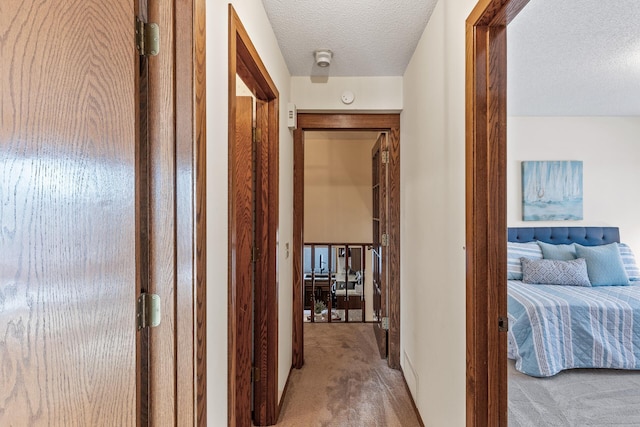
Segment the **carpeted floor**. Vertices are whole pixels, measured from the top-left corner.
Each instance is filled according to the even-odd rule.
[[[509,403],[508,418],[508,427],[525,427],[554,426],[571,427],[594,426],[604,427],[615,426],[640,426],[640,371],[628,371],[604,369],[588,369],[568,370],[548,378],[533,378],[515,370],[513,360],[508,360],[509,379],[508,388]]]
[[[276,426],[310,427],[314,426],[349,427],[403,427],[420,426],[400,371],[390,369],[379,356],[371,324],[356,323],[348,324],[306,323],[304,327],[305,353],[305,364],[302,369],[292,371],[279,420]]]

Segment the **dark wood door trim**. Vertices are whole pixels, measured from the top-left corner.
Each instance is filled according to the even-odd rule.
[[[400,118],[399,114],[325,114],[299,113],[297,127],[294,133],[294,188],[293,201],[294,205],[293,236],[293,366],[300,369],[304,363],[303,340],[303,290],[302,275],[303,240],[304,168],[304,131],[321,130],[341,130],[386,131],[390,135],[387,139],[389,154],[389,209],[388,213],[389,239],[389,333],[388,364],[397,370],[400,366]]]
[[[467,380],[466,417],[468,426],[507,426],[506,334],[498,331],[498,316],[506,316],[506,146],[506,26],[526,4],[529,0],[481,0],[466,21],[466,251],[467,263],[466,282]]]
[[[205,163],[206,159],[205,60],[205,0],[183,0],[175,3],[175,27],[182,31],[175,31],[175,96],[176,112],[175,147],[176,259],[176,322],[175,329],[177,373],[176,392],[176,422],[182,425],[206,425],[206,409],[206,303],[205,282],[206,264]]]
[[[251,309],[251,301],[240,300],[237,296],[246,294],[243,288],[252,284],[240,280],[245,270],[252,265],[252,246],[239,244],[253,228],[253,217],[237,215],[240,201],[252,196],[246,193],[253,191],[245,183],[242,171],[247,168],[247,164],[239,164],[240,159],[235,149],[236,133],[236,75],[240,77],[256,98],[263,102],[261,123],[262,127],[261,137],[257,138],[256,155],[258,163],[256,180],[256,197],[260,198],[255,216],[260,236],[258,240],[265,247],[259,247],[256,268],[260,269],[260,279],[255,284],[255,293],[261,297],[256,300],[254,325],[255,339],[258,344],[255,349],[255,366],[260,368],[260,380],[254,387],[256,407],[253,412],[253,422],[257,425],[271,425],[276,423],[279,414],[278,395],[278,343],[277,258],[279,159],[279,93],[233,7],[229,4],[229,53],[228,82],[229,98],[228,121],[229,167],[228,315],[228,424],[232,426],[252,425],[251,396],[247,391],[252,385],[247,374],[251,372],[252,328],[250,316],[246,316],[244,312]]]

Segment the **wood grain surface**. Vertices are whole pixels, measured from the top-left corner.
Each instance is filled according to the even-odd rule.
[[[105,426],[136,425],[136,398],[134,305],[136,276],[135,226],[136,55],[133,45],[133,0],[118,0],[107,3],[92,0],[53,2],[7,0],[2,3],[0,17],[0,362],[0,425]]]
[[[149,276],[148,291],[160,295],[162,320],[160,325],[149,330],[149,383],[150,387],[149,416],[150,425],[154,426],[176,420],[176,340],[176,271],[175,162],[176,151],[175,130],[175,94],[174,9],[174,3],[167,1],[148,1],[148,22],[157,23],[161,30],[159,55],[148,57],[148,101],[148,139],[149,191],[148,220],[149,247],[146,268]]]
[[[506,110],[507,43],[506,26],[526,4],[528,0],[480,0],[468,18],[466,25],[466,245],[467,268],[466,277],[467,384],[466,417],[468,426],[507,426],[507,408],[506,333],[498,330],[498,318],[506,315],[506,287],[504,279],[506,272]]]
[[[253,270],[252,256],[253,240],[253,229],[241,225],[253,223],[253,201],[252,197],[254,184],[252,175],[253,151],[252,134],[253,118],[252,113],[254,100],[250,97],[236,97],[236,106],[235,145],[233,150],[234,162],[231,166],[233,175],[233,188],[244,187],[246,191],[238,191],[232,209],[233,215],[231,219],[234,238],[231,249],[234,255],[232,259],[232,266],[234,270],[236,283],[236,291],[232,296],[234,303],[234,312],[235,326],[238,331],[237,345],[232,354],[232,362],[236,367],[234,375],[238,392],[235,397],[235,414],[242,414],[236,421],[236,425],[251,425],[251,375],[252,355],[251,340],[252,336],[253,296],[252,292]]]

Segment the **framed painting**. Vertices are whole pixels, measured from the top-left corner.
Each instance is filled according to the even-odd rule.
[[[523,221],[579,220],[583,220],[583,161],[522,161],[522,185]]]

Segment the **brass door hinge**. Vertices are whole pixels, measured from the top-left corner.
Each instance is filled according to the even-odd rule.
[[[252,381],[253,382],[260,382],[261,378],[261,371],[259,367],[252,367],[251,373]]]
[[[262,132],[261,128],[258,128],[254,127],[253,129],[252,127],[252,140],[255,144],[256,143],[262,140]]]
[[[388,234],[384,233],[381,237],[381,246],[385,246],[385,247],[389,245],[389,241]]]
[[[388,164],[389,162],[389,151],[387,150],[385,150],[381,152],[381,160],[383,164]]]
[[[143,293],[138,297],[137,304],[137,311],[136,315],[137,319],[137,329],[140,330],[147,327],[156,327],[160,324],[161,318],[161,300],[159,295],[153,294]]]
[[[139,55],[144,56],[155,56],[159,53],[160,37],[159,26],[155,23],[145,23],[136,16],[136,24],[135,28],[136,38],[136,45]]]

